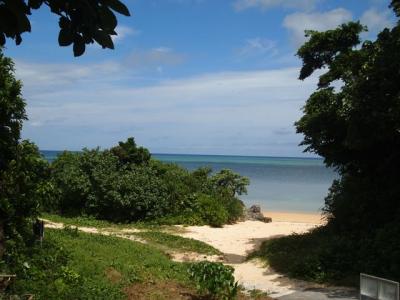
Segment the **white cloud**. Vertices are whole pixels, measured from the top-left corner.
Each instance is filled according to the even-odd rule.
[[[276,42],[271,40],[257,37],[258,38],[254,38],[246,40],[245,45],[237,51],[237,55],[242,57],[266,55],[266,54],[273,55],[277,54],[278,51],[276,47]]]
[[[186,58],[184,54],[178,53],[172,49],[167,47],[160,47],[147,50],[136,50],[125,60],[125,64],[126,64],[132,67],[144,69],[157,69],[166,65],[178,65],[184,62]]]
[[[292,8],[297,9],[308,10],[312,10],[315,6],[319,0],[236,0],[233,4],[234,8],[238,11],[253,8],[258,8],[262,10],[267,10],[276,7]]]
[[[297,80],[298,68],[274,70],[239,72],[223,72],[172,80],[164,80],[148,86],[134,87],[128,84],[123,85],[118,83],[125,80],[125,71],[103,72],[104,66],[95,68],[101,71],[88,73],[87,66],[81,70],[68,70],[68,77],[63,71],[65,66],[22,63],[17,61],[17,74],[27,84],[24,89],[24,94],[28,101],[28,114],[30,118],[24,128],[24,137],[28,137],[37,142],[42,149],[59,149],[68,148],[78,149],[84,146],[109,146],[129,136],[135,136],[139,142],[155,152],[219,153],[267,155],[300,155],[301,150],[295,146],[302,139],[289,128],[301,115],[300,109],[305,100],[315,87],[315,78],[305,82]],[[48,88],[48,80],[58,83],[57,88]],[[288,128],[286,132],[282,135],[282,128]]]
[[[120,25],[114,30],[118,33],[116,34],[118,35],[112,36],[113,41],[115,42],[119,42],[126,38],[130,36],[136,36],[140,34],[141,32],[135,28],[122,25]]]
[[[113,61],[91,64],[39,64],[16,60],[16,64],[18,67],[16,71],[17,77],[23,79],[24,87],[33,93],[37,91],[52,91],[60,89],[66,86],[70,86],[80,83],[90,84],[94,81],[103,82],[106,77],[108,81],[110,76],[120,72],[122,68],[121,64]]]
[[[376,33],[380,31],[386,27],[391,28],[395,23],[392,18],[392,14],[390,10],[389,9],[383,10],[385,11],[380,11],[374,8],[371,8],[366,11],[363,14],[360,19],[360,22],[365,25],[367,25],[368,29],[371,33]]]
[[[304,30],[314,30],[323,31],[334,28],[341,24],[352,20],[352,13],[344,8],[338,8],[325,12],[301,13],[296,13],[290,14],[286,16],[283,22],[283,26],[289,31],[292,40],[296,47],[302,44],[306,39],[304,35]]]
[[[43,92],[61,89],[66,86],[84,83],[83,88],[89,87],[93,84],[112,83],[119,84],[115,77],[119,80],[126,80],[141,77],[144,71],[151,71],[155,73],[162,73],[165,66],[178,65],[185,60],[185,55],[175,52],[173,49],[165,47],[158,47],[158,48],[136,51],[129,55],[122,61],[106,61],[99,63],[85,64],[79,63],[61,64],[35,64],[24,61],[16,60],[18,66],[17,73],[18,78],[23,78],[25,88],[31,91],[39,91]]]

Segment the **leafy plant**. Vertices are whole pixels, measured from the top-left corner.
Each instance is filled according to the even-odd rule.
[[[238,293],[239,284],[235,280],[233,274],[233,268],[229,266],[226,266],[221,263],[217,263],[205,261],[197,263],[190,266],[188,271],[191,279],[193,279],[197,284],[197,288],[201,293],[205,293],[214,298],[214,299],[227,300],[235,299]]]
[[[221,202],[216,199],[212,197],[207,195],[201,194],[198,198],[198,212],[203,220],[208,224],[214,227],[220,227],[228,222],[228,214]]]

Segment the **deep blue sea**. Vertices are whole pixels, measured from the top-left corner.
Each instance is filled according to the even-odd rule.
[[[227,168],[239,173],[250,178],[250,185],[248,189],[248,194],[240,197],[247,205],[258,204],[264,209],[268,210],[283,211],[306,212],[316,212],[322,208],[324,203],[324,199],[333,180],[336,176],[333,170],[326,168],[323,163],[322,159],[312,158],[261,157],[249,156],[196,155],[166,154],[153,154],[153,157],[163,161],[176,163],[190,170],[203,166],[209,166],[215,171]],[[50,161],[54,160],[60,151],[42,151],[43,155]]]

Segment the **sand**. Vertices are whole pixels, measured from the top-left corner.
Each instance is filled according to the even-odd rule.
[[[270,217],[271,217],[274,222],[297,222],[302,223],[323,224],[324,220],[322,215],[317,213],[306,213],[290,212],[268,211],[263,211],[264,215]]]
[[[263,262],[256,260],[246,261],[247,255],[257,249],[263,241],[272,238],[291,234],[292,233],[303,233],[322,224],[320,215],[314,214],[288,213],[277,212],[265,212],[265,216],[271,216],[273,220],[270,224],[257,221],[248,221],[242,222],[232,225],[226,225],[222,228],[212,228],[208,226],[193,226],[185,227],[186,232],[180,234],[181,236],[196,239],[208,243],[224,253],[224,263],[231,265],[235,268],[235,278],[248,290],[256,289],[268,292],[273,297],[278,297],[291,294],[298,291],[301,284],[297,281],[290,280],[268,268]]]

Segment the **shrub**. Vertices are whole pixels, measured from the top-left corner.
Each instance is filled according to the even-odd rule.
[[[225,194],[223,195],[219,195],[217,196],[220,200],[221,203],[224,207],[227,212],[228,216],[228,223],[233,223],[237,221],[242,218],[244,214],[244,210],[245,206],[242,201],[235,197],[230,196],[230,195]]]
[[[45,211],[75,216],[87,215],[116,222],[148,221],[159,224],[183,224],[198,225],[206,224],[219,227],[228,222],[233,223],[243,215],[243,205],[240,200],[235,197],[235,193],[245,192],[245,186],[241,176],[229,171],[218,175],[218,182],[211,177],[211,168],[200,168],[191,172],[175,164],[169,164],[154,160],[142,154],[147,153],[144,148],[138,148],[132,138],[127,141],[109,150],[100,151],[98,148],[93,150],[84,149],[81,153],[64,152],[51,165],[52,173],[51,185],[54,189],[54,200],[46,203]]]
[[[39,212],[40,204],[47,194],[48,184],[46,180],[48,176],[48,163],[41,156],[36,146],[32,143],[28,141],[21,141],[15,148],[15,159],[10,161],[6,170],[0,172],[0,272],[2,271],[3,265],[7,265],[12,268],[17,264],[19,253],[24,251],[25,247],[30,245],[32,241],[32,231],[30,222]],[[2,256],[4,249],[5,251],[3,258]],[[6,263],[2,263],[2,258]]]
[[[188,271],[191,279],[195,281],[197,285],[198,290],[202,293],[207,294],[215,299],[228,300],[236,298],[238,291],[238,282],[235,282],[235,279],[233,275],[233,271],[234,271],[232,267],[223,265],[222,263],[217,263],[204,261],[197,263],[191,265]]]
[[[198,198],[198,213],[207,225],[208,224],[214,227],[220,227],[224,224],[226,224],[228,220],[228,214],[226,210],[222,204],[215,198],[207,195],[201,194]]]
[[[254,255],[264,257],[276,271],[285,273],[292,277],[319,282],[329,282],[337,284],[352,285],[357,286],[360,272],[371,274],[398,281],[400,280],[400,270],[399,265],[393,262],[397,260],[400,254],[400,245],[399,241],[400,231],[400,224],[397,220],[384,228],[364,235],[344,234],[339,235],[329,228],[319,228],[304,234],[296,234],[263,242],[259,251]]]

